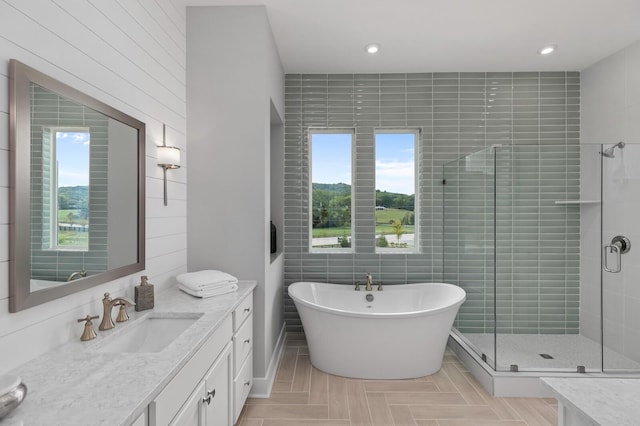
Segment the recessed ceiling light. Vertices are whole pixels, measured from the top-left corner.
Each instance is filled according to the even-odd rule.
[[[555,51],[557,47],[556,45],[548,45],[538,50],[538,53],[542,55],[547,55]]]
[[[365,51],[370,54],[374,54],[378,53],[379,49],[380,49],[380,45],[376,43],[372,43],[365,46]]]

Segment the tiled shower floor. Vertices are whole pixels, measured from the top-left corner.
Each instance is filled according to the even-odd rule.
[[[497,371],[509,371],[511,364],[518,365],[519,371],[576,371],[577,366],[585,366],[587,370],[601,371],[602,365],[602,354],[600,345],[596,342],[581,335],[542,335],[520,334],[498,334],[497,339]],[[604,370],[623,370],[640,369],[640,364],[616,352],[605,348],[604,357]],[[468,333],[463,335],[466,340],[486,355],[490,363],[494,356],[494,334]],[[547,354],[553,358],[547,359],[543,358],[540,354]]]

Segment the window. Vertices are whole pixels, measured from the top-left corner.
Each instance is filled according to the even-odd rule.
[[[416,205],[416,179],[417,173],[416,150],[418,138],[418,131],[414,130],[377,130],[375,134],[375,181],[376,203],[375,208],[376,228],[376,252],[415,252],[417,246]]]
[[[50,183],[48,197],[50,212],[48,223],[49,238],[43,239],[49,248],[68,250],[88,250],[89,244],[89,172],[90,136],[89,129],[83,128],[49,128],[44,130],[44,135],[49,137],[50,155],[49,169]]]
[[[352,225],[352,164],[353,130],[335,129],[310,129],[309,135],[310,147],[310,204],[311,208],[310,217],[310,251],[351,251],[353,230]]]

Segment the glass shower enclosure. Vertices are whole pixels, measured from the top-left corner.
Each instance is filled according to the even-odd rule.
[[[495,371],[586,372],[640,371],[640,332],[635,332],[640,319],[640,251],[630,249],[640,229],[640,166],[640,145],[625,144],[535,145],[508,145],[489,147],[443,165],[443,280],[462,286],[467,291],[467,300],[461,308],[454,324],[454,333]]]

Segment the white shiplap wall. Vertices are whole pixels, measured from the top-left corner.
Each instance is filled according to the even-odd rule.
[[[74,320],[89,314],[102,314],[101,299],[104,292],[133,297],[133,288],[143,273],[130,276],[11,315],[8,309],[8,251],[9,220],[8,61],[14,58],[43,72],[146,123],[147,127],[146,232],[146,273],[157,287],[168,285],[176,275],[186,271],[186,93],[185,85],[186,47],[185,8],[181,0],[0,0],[0,373],[10,370],[16,366],[70,340],[79,338],[83,327]],[[169,206],[163,206],[162,169],[157,166],[155,147],[162,143],[162,123],[167,124],[167,143],[182,148],[182,168],[168,173]]]

